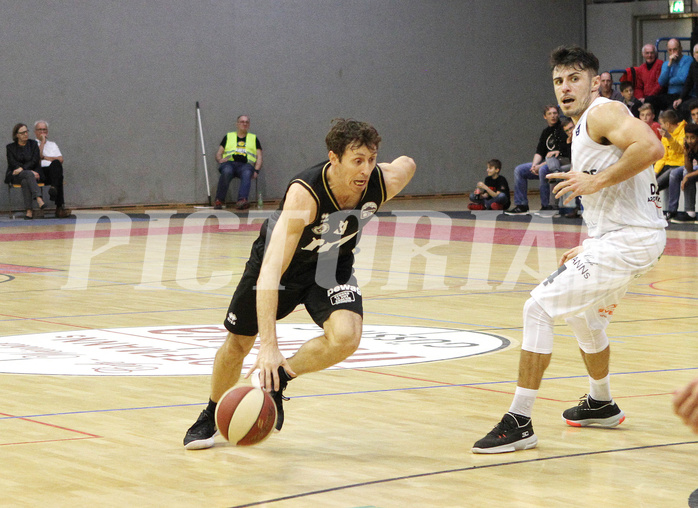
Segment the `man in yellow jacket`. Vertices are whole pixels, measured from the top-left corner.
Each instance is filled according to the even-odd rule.
[[[664,147],[665,152],[663,157],[654,164],[654,169],[656,174],[659,191],[667,188],[669,184],[671,170],[684,165],[684,142],[686,121],[680,121],[677,112],[673,110],[665,110],[660,113],[659,120],[662,135],[661,142]]]

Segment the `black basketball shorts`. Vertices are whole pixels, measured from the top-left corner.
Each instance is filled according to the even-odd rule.
[[[337,285],[329,288],[322,287],[315,282],[315,269],[295,271],[287,270],[280,283],[283,289],[279,289],[279,296],[276,320],[287,317],[299,304],[304,304],[307,311],[315,323],[321,327],[334,311],[340,309],[349,310],[363,317],[362,294],[353,273],[352,262],[340,264],[337,271]],[[261,263],[252,258],[247,263],[245,270],[230,303],[224,323],[227,330],[235,334],[249,336],[256,336],[258,332],[256,297],[256,286]]]

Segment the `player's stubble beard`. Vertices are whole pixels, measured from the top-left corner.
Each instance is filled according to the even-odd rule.
[[[575,109],[567,112],[566,116],[576,119],[577,121],[589,107],[595,98],[599,96],[598,91],[591,90],[589,94],[582,100],[578,100]]]

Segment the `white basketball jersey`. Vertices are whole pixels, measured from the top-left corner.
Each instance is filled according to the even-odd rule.
[[[653,168],[649,166],[640,173],[622,182],[603,189],[595,194],[582,196],[583,216],[590,236],[597,238],[608,232],[618,230],[628,226],[651,228],[665,228],[667,224],[663,217],[661,201]],[[592,108],[612,101],[602,97],[595,99],[579,120],[575,127],[572,143],[572,170],[595,174],[604,170],[619,160],[624,153],[614,145],[602,145],[592,140],[587,131],[587,115]]]

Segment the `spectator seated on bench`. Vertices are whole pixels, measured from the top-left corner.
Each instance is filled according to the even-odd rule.
[[[38,143],[34,140],[30,140],[27,124],[19,123],[13,127],[12,134],[13,142],[6,146],[6,151],[8,167],[5,178],[5,183],[10,184],[20,185],[22,189],[25,211],[25,219],[30,220],[37,216],[42,216],[46,205],[41,196],[41,192],[38,183],[44,175],[40,162],[40,152]],[[33,201],[37,202],[38,210],[34,211]]]
[[[55,216],[59,218],[65,218],[69,216],[72,211],[65,209],[64,190],[63,157],[61,152],[56,143],[48,140],[48,131],[49,125],[47,121],[43,120],[39,120],[34,123],[34,130],[35,138],[39,146],[41,165],[44,175],[41,181],[50,186],[49,191],[49,196],[51,200],[55,202],[56,208]]]

